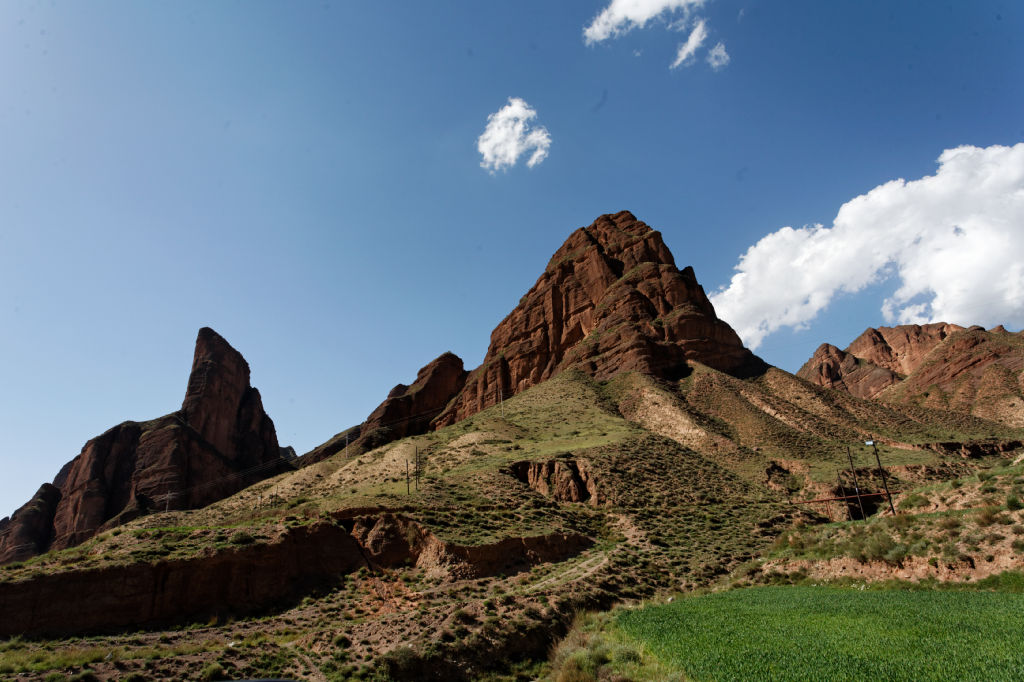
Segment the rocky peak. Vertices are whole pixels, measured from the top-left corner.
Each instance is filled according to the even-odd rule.
[[[988,331],[977,325],[967,328],[942,322],[923,325],[869,328],[843,351],[824,343],[797,373],[799,377],[826,387],[842,389],[862,398],[876,398],[892,403],[907,403],[970,414],[1016,427],[1024,426],[1024,345],[1022,333],[1009,332],[1000,326]]]
[[[88,441],[79,455],[61,469],[52,485],[44,485],[34,499],[17,511],[6,524],[0,522],[0,563],[54,548],[76,545],[98,532],[155,509],[199,507],[229,495],[246,486],[289,467],[279,448],[273,423],[263,408],[258,390],[249,385],[249,367],[243,357],[212,329],[204,328],[199,331],[185,399],[180,410],[148,422],[125,422]]]
[[[451,424],[574,366],[602,380],[623,371],[638,371],[665,378],[676,378],[686,372],[688,361],[697,361],[727,372],[740,369],[755,359],[744,347],[735,332],[717,316],[690,266],[680,271],[660,234],[626,211],[599,217],[592,225],[577,229],[555,253],[540,278],[510,314],[494,329],[484,363],[470,374],[462,391],[435,421],[435,428]]]
[[[250,368],[243,356],[215,331],[206,326],[199,330],[196,342],[193,361],[185,395],[180,412],[185,421],[201,436],[220,451],[225,452],[231,449],[231,438],[236,425],[235,417],[243,403],[253,399],[250,383]]]
[[[901,375],[908,375],[918,367],[928,353],[950,335],[965,330],[961,326],[941,322],[922,325],[905,325],[890,327],[869,328],[853,341],[846,351],[858,358]]]
[[[302,457],[303,464],[315,463],[347,449],[352,456],[400,438],[427,432],[431,422],[463,387],[467,374],[463,367],[463,360],[451,352],[446,352],[420,369],[414,382],[410,385],[399,384],[393,388],[385,400],[359,426],[340,433]]]
[[[892,384],[897,383],[900,379],[899,375],[889,369],[866,362],[860,362],[856,356],[825,342],[815,352],[812,357],[797,371],[797,376],[825,387],[845,390],[860,398],[870,399]]]

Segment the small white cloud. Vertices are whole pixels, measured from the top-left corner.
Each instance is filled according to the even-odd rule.
[[[707,63],[716,71],[717,71],[729,64],[731,59],[722,42],[718,42],[710,51],[707,57]]]
[[[687,40],[683,43],[679,45],[678,51],[675,59],[670,66],[672,70],[684,64],[688,64],[692,59],[697,50],[701,47],[708,34],[705,20],[701,19],[692,30]]]
[[[1014,146],[960,147],[942,152],[937,173],[914,181],[893,180],[843,204],[830,228],[818,225],[796,229],[785,227],[762,238],[741,257],[730,283],[710,297],[720,316],[734,326],[749,347],[756,348],[766,336],[783,327],[803,328],[840,293],[853,293],[895,276],[899,284],[880,309],[886,322],[907,324],[940,321],[961,324],[1024,326],[1024,142]]]
[[[682,12],[685,20],[691,10],[702,7],[706,0],[611,0],[607,7],[599,13],[583,31],[585,43],[589,45],[619,36],[635,28],[643,28],[649,21],[678,12]]]
[[[526,163],[531,169],[547,157],[552,138],[545,127],[531,127],[531,122],[538,114],[522,98],[509,97],[508,104],[489,116],[487,126],[477,141],[478,150],[482,156],[481,167],[492,173],[514,166],[522,155],[533,149]]]

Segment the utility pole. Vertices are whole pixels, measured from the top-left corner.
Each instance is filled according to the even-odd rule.
[[[409,461],[407,458],[406,463],[406,475],[407,491],[407,495],[411,495],[410,486],[410,476],[409,465]]]
[[[887,479],[885,471],[881,464],[874,438],[871,440],[866,442],[866,444],[872,446],[876,459],[877,464],[882,477],[883,483],[893,516],[897,515],[896,514],[892,500],[891,494],[887,484]]]
[[[866,515],[863,507],[862,500],[859,488],[859,484],[852,458],[850,447],[847,445],[848,456],[851,467],[851,473],[852,473],[855,486],[855,490],[860,510],[862,516],[862,520],[866,520]]]
[[[845,489],[841,481],[841,476],[840,471],[837,471],[837,484],[839,489],[840,495],[843,499],[843,503],[847,511],[848,516],[848,520],[852,521],[853,519],[851,510],[848,501],[846,500]]]

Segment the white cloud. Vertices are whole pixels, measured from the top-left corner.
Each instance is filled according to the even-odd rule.
[[[688,63],[707,37],[706,21],[702,19],[694,27],[685,43],[680,44],[678,49],[677,56],[670,66],[670,68],[674,69],[683,64]]]
[[[707,57],[707,63],[716,71],[729,64],[731,58],[730,57],[725,48],[724,43],[718,42],[710,51]]]
[[[599,13],[585,29],[583,33],[586,44],[590,45],[607,39],[616,37],[638,27],[642,28],[651,20],[680,11],[686,16],[693,9],[701,7],[706,0],[611,0],[607,7]]]
[[[960,147],[942,152],[937,173],[915,181],[893,180],[843,204],[830,228],[818,225],[796,229],[787,226],[762,238],[741,257],[730,283],[711,296],[719,315],[736,329],[747,345],[755,349],[766,336],[783,327],[803,328],[840,293],[856,293],[869,285],[895,277],[899,285],[880,308],[885,322],[907,324],[940,321],[962,324],[1024,326],[1024,142],[1014,146]]]
[[[491,173],[514,166],[522,155],[533,149],[526,163],[531,168],[542,162],[547,157],[552,138],[545,127],[531,127],[531,122],[538,114],[522,98],[509,97],[508,104],[489,116],[487,126],[477,141],[477,147],[483,158],[480,165]]]

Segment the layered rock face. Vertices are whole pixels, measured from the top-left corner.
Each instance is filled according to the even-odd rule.
[[[553,256],[543,274],[518,305],[492,332],[490,345],[482,365],[469,374],[464,388],[433,424],[437,428],[454,423],[537,384],[568,368],[578,368],[601,380],[621,372],[636,371],[673,380],[686,373],[687,361],[696,361],[730,373],[757,361],[730,327],[718,317],[690,267],[680,271],[660,234],[626,211],[599,217],[591,226],[576,230]]]
[[[811,359],[797,372],[797,376],[825,387],[845,390],[859,398],[870,399],[889,386],[900,381],[900,375],[889,369],[859,359],[851,353],[842,350],[830,344],[824,343],[817,349]]]
[[[355,455],[404,437],[426,433],[432,421],[464,386],[467,374],[463,367],[463,361],[452,353],[446,352],[421,369],[412,385],[400,384],[393,388],[386,399],[370,414],[366,421],[353,429],[339,433],[330,440],[304,455],[302,459],[304,465],[320,461],[347,449],[350,455]]]
[[[797,376],[823,386],[845,390],[858,397],[879,399],[892,403],[912,403],[934,408],[949,409],[1003,422],[1012,426],[1024,426],[1024,332],[1012,333],[1000,326],[988,331],[978,326],[968,328],[944,323],[869,328],[843,351],[829,344],[822,344],[798,372]]]
[[[216,501],[289,466],[278,445],[274,424],[264,410],[258,390],[249,385],[249,367],[243,357],[212,329],[204,328],[199,332],[185,398],[181,410],[148,422],[125,422],[88,441],[79,455],[62,469],[52,486],[44,485],[34,499],[0,526],[0,563],[18,560],[52,548],[58,549],[76,545],[98,532],[154,509],[199,507]]]
[[[553,256],[541,277],[515,308],[492,333],[488,351],[481,366],[467,374],[460,359],[448,352],[423,368],[411,386],[398,385],[363,424],[340,433],[300,458],[308,465],[347,449],[350,457],[406,436],[419,434],[454,423],[544,381],[569,368],[577,368],[603,380],[621,372],[636,371],[665,379],[676,379],[688,372],[688,361],[696,361],[729,373],[764,365],[746,348],[729,325],[719,319],[690,266],[680,271],[660,234],[625,211],[599,217],[591,226],[575,230]]]
[[[926,356],[950,335],[963,331],[964,327],[943,323],[935,323],[924,325],[907,325],[892,327],[868,328],[843,351],[830,344],[822,344],[796,374],[800,377],[826,387],[844,389],[857,397],[868,399],[873,398],[890,386],[899,382],[923,363]]]

